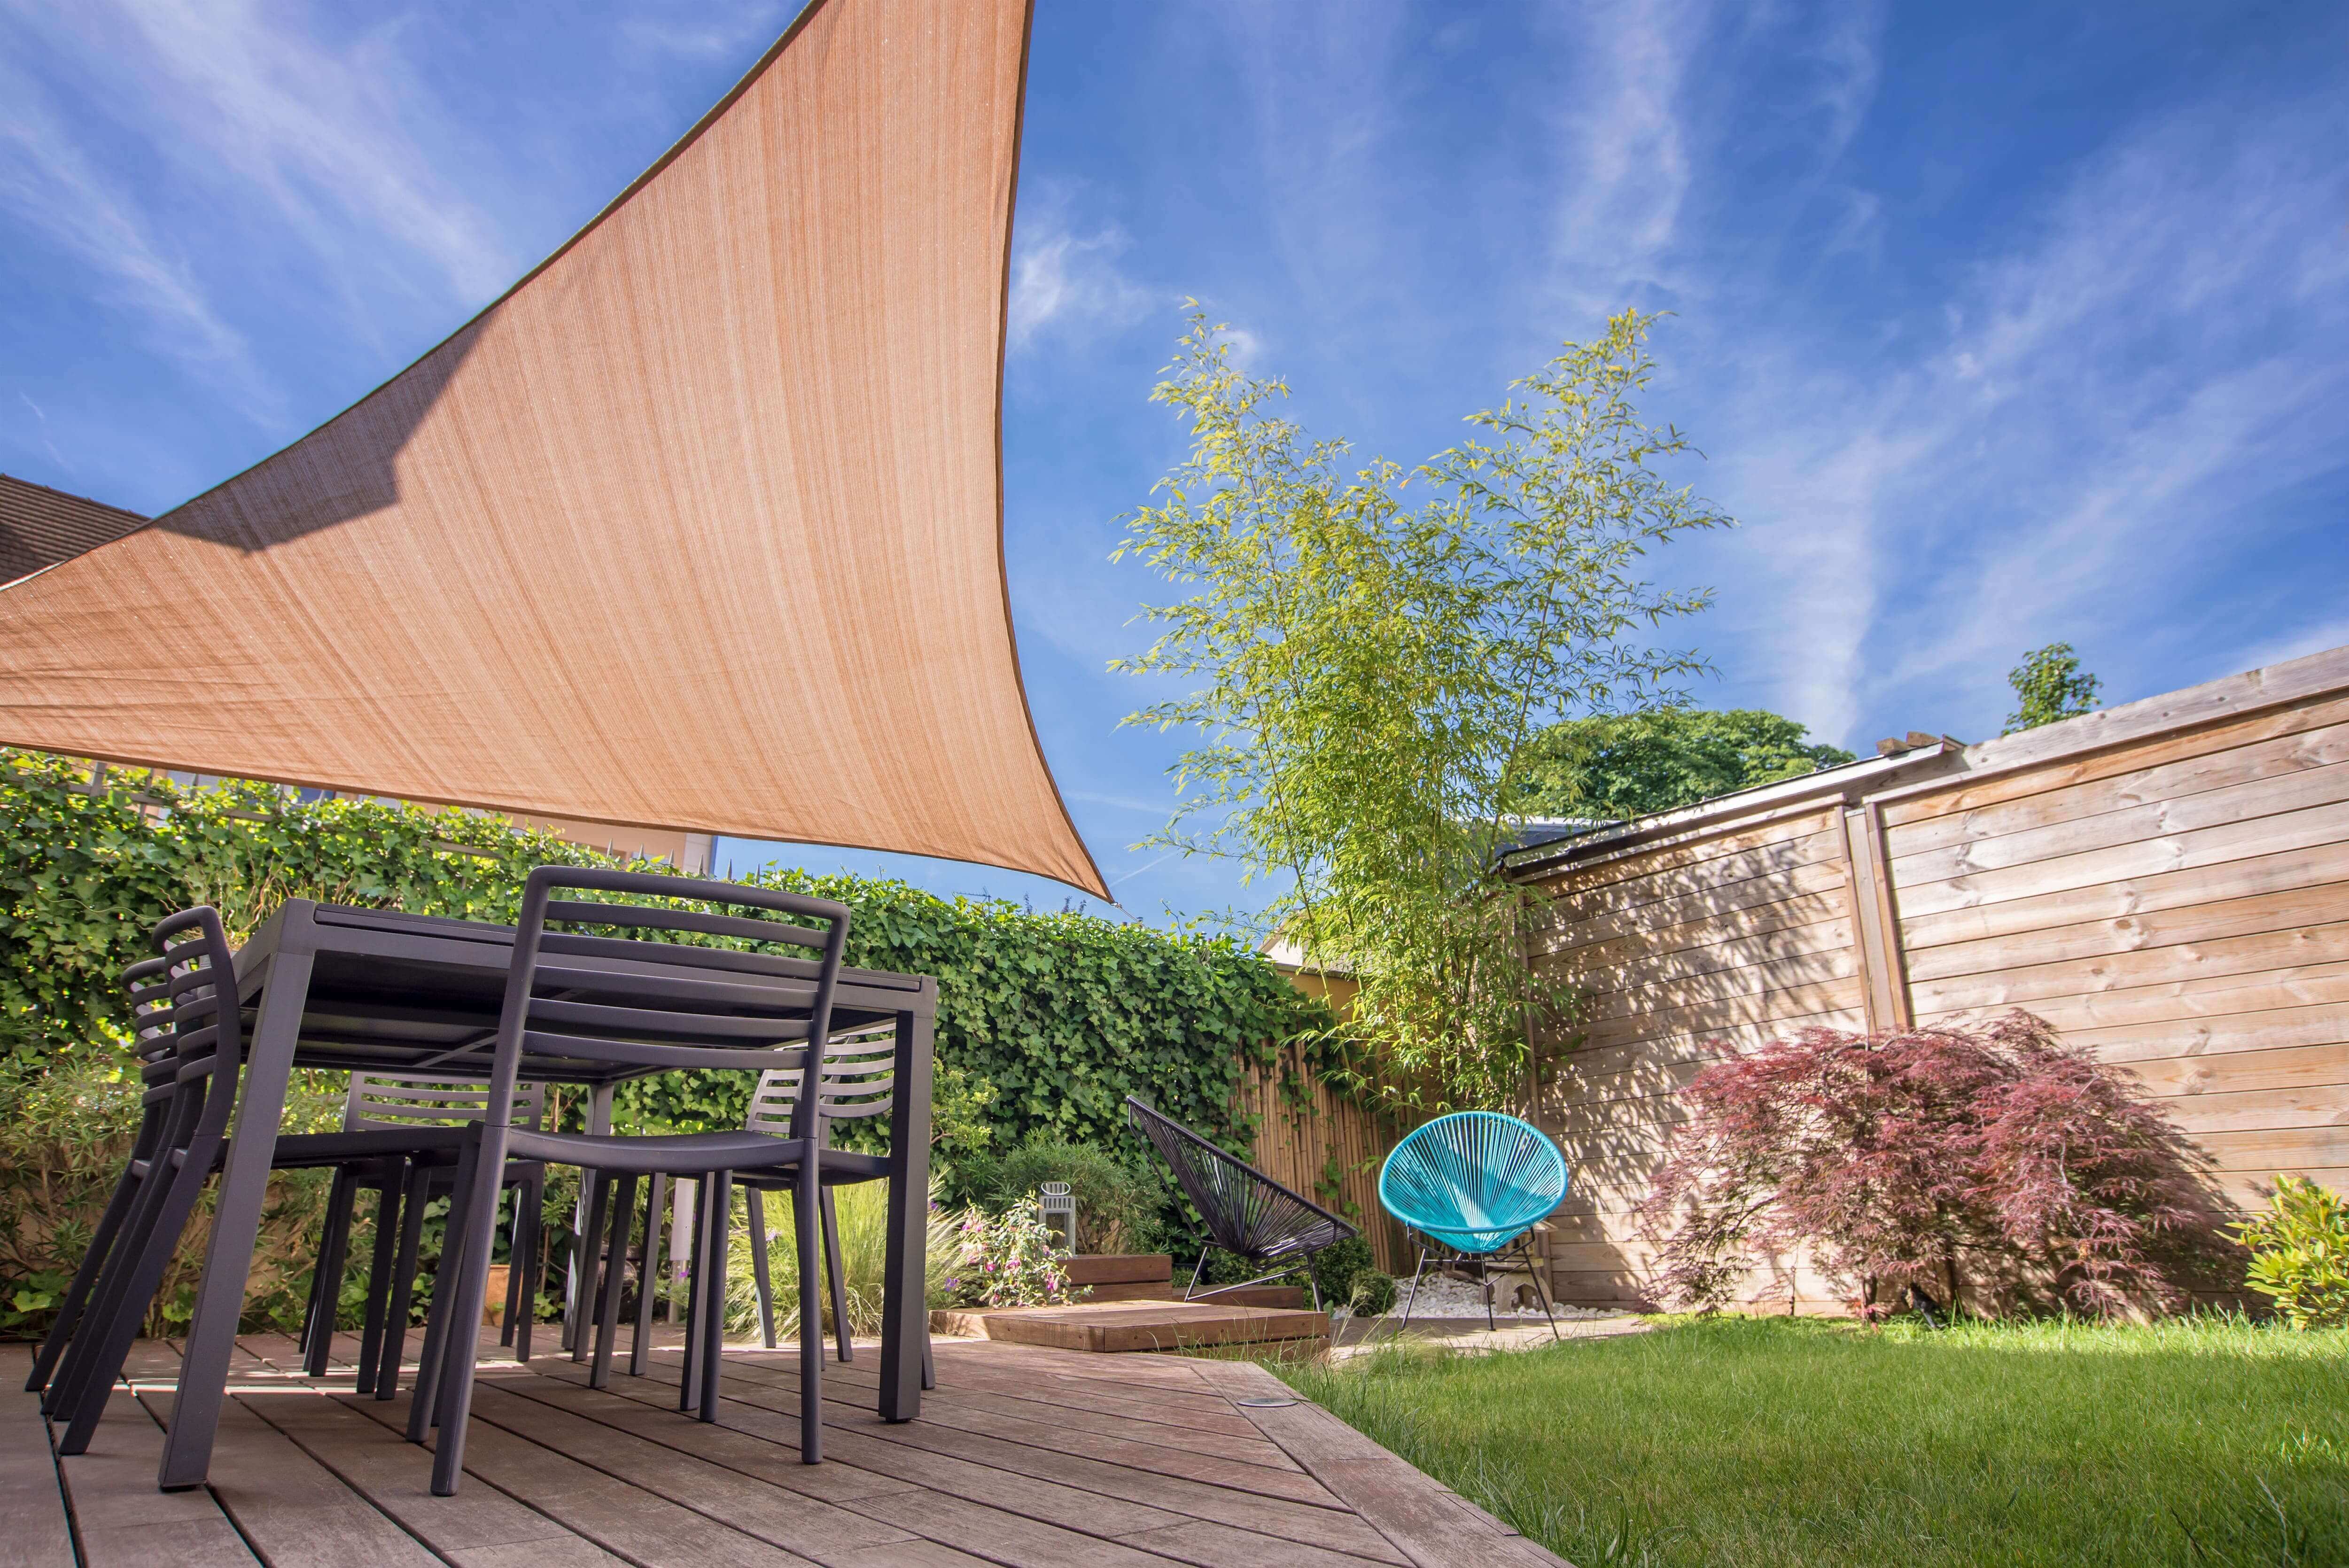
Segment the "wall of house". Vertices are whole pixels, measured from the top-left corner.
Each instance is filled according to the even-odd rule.
[[[1588,993],[1584,1016],[1537,1038],[1537,1119],[1558,1137],[1577,1176],[1554,1265],[1566,1300],[1638,1302],[1648,1256],[1630,1214],[1681,1111],[1676,1092],[1707,1059],[1808,1023],[1851,1028],[1975,1020],[2022,1006],[2132,1074],[2214,1161],[2230,1196],[2249,1200],[2280,1171],[2349,1189],[2349,648],[1930,758],[1916,772],[1757,814],[1736,811],[1567,860],[1537,874],[1553,903],[1533,937],[1537,963]],[[1756,1310],[1843,1311],[1834,1289],[1800,1264],[1758,1272],[1744,1295]]]

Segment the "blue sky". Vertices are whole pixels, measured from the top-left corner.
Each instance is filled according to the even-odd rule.
[[[1155,585],[1107,560],[1125,513],[1180,453],[1180,429],[1145,397],[1194,295],[1236,327],[1252,367],[1288,377],[1308,428],[1408,462],[1456,439],[1459,418],[1622,305],[1668,310],[1651,404],[1708,454],[1687,476],[1744,526],[1671,547],[1658,575],[1720,590],[1717,607],[1685,630],[1722,669],[1699,701],[1779,708],[1855,749],[1914,727],[1982,738],[2009,708],[2002,676],[2026,647],[2068,638],[2122,701],[2349,641],[2349,9],[2335,5],[1794,5],[1039,0],[1030,76],[1006,407],[1007,551],[1023,663],[1043,745],[1079,823],[1129,912],[1154,921],[1247,902],[1229,868],[1128,850],[1164,816],[1174,739],[1114,727],[1141,694],[1104,666],[1143,638],[1129,618]],[[789,20],[784,4],[305,5],[254,0],[0,0],[0,469],[145,511],[169,507],[302,434],[402,366],[560,242],[716,99]],[[1063,902],[1057,885],[984,868],[727,842],[721,858],[886,870],[938,889]]]

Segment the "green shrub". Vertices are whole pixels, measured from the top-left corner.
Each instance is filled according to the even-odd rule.
[[[1097,1253],[1140,1253],[1154,1250],[1160,1229],[1159,1209],[1161,1198],[1157,1184],[1110,1152],[1093,1146],[1045,1136],[1035,1136],[1000,1156],[966,1160],[957,1172],[969,1198],[989,1211],[999,1212],[1035,1194],[1045,1181],[1068,1181],[1077,1207],[1077,1251]]]
[[[1375,1257],[1368,1243],[1358,1235],[1337,1243],[1315,1253],[1309,1265],[1313,1283],[1324,1302],[1333,1306],[1350,1302],[1353,1295],[1356,1276],[1365,1270],[1374,1270]]]
[[[2349,1326],[2349,1200],[2304,1178],[2279,1175],[2267,1212],[2233,1227],[2242,1243],[2253,1252],[2247,1282],[2251,1288],[2273,1299],[2277,1310],[2297,1329]]]
[[[1359,1271],[1354,1277],[1348,1305],[1351,1312],[1358,1316],[1381,1316],[1392,1311],[1400,1296],[1396,1280],[1375,1268]]]

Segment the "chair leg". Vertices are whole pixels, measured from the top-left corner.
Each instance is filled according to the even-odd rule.
[[[750,1255],[763,1348],[776,1349],[777,1340],[773,1308],[770,1255],[762,1192],[755,1187],[745,1187],[744,1193],[748,1216]]]
[[[645,1222],[645,1235],[635,1336],[631,1347],[628,1369],[631,1376],[643,1377],[648,1357],[655,1306],[660,1280],[661,1213],[668,1178],[663,1173],[655,1173],[649,1181]]]
[[[603,1233],[607,1222],[607,1208],[611,1180],[599,1171],[582,1171],[582,1181],[590,1185],[585,1227],[579,1233],[574,1253],[577,1259],[575,1323],[569,1347],[574,1363],[585,1363],[589,1358],[596,1305],[600,1297]]]
[[[420,1238],[429,1181],[429,1168],[415,1164],[406,1174],[398,1212],[400,1233],[374,1389],[375,1398],[388,1402],[396,1396],[413,1303],[415,1281],[419,1265]]]
[[[320,1239],[304,1336],[304,1370],[309,1377],[324,1377],[327,1370],[331,1340],[338,1316],[342,1278],[347,1265],[349,1238],[360,1172],[347,1166],[336,1170]]]
[[[470,1169],[460,1168],[457,1202],[451,1215],[462,1214],[460,1250],[454,1273],[439,1399],[440,1429],[435,1447],[431,1490],[434,1496],[456,1496],[462,1472],[480,1327],[484,1315],[488,1272],[505,1163],[506,1129],[481,1122],[467,1150],[473,1160]]]
[[[218,1140],[193,1140],[185,1161],[175,1170],[169,1157],[159,1158],[150,1171],[141,1222],[131,1226],[121,1262],[119,1286],[112,1285],[69,1352],[67,1373],[79,1373],[63,1389],[65,1402],[53,1405],[53,1413],[71,1418],[56,1451],[69,1458],[85,1452],[140,1329],[149,1304],[154,1298],[209,1174]],[[84,1342],[89,1343],[90,1355],[81,1357]]]
[[[25,1387],[27,1393],[44,1393],[115,1248],[116,1241],[133,1209],[143,1182],[129,1163],[126,1163],[55,1319],[37,1351]],[[142,1136],[134,1150],[134,1160],[151,1156],[152,1136]],[[142,1135],[153,1130],[142,1127]]]
[[[728,1251],[730,1227],[730,1171],[716,1171],[708,1189],[710,1212],[703,1266],[709,1273],[709,1284],[704,1294],[706,1315],[702,1325],[703,1357],[701,1362],[698,1418],[707,1424],[717,1421],[722,1359]]]
[[[617,1178],[616,1195],[610,1205],[611,1217],[608,1256],[595,1322],[595,1339],[588,1386],[601,1390],[608,1387],[614,1344],[626,1275],[625,1263],[629,1233],[635,1216],[636,1175],[628,1174]]]
[[[526,1366],[531,1357],[537,1307],[543,1274],[543,1262],[540,1255],[543,1230],[543,1175],[530,1175],[517,1189],[517,1233],[512,1255],[508,1326],[512,1333],[501,1340],[513,1344],[516,1361]]]
[[[844,1286],[844,1275],[833,1188],[821,1186],[821,1216],[828,1286],[833,1312],[838,1358],[842,1363],[852,1363],[854,1355]]]
[[[1536,1266],[1536,1260],[1529,1247],[1521,1243],[1527,1267],[1527,1272],[1542,1305],[1555,1339],[1562,1343],[1563,1336],[1557,1326],[1552,1304],[1539,1268]]]
[[[1496,1324],[1495,1315],[1494,1290],[1490,1275],[1490,1258],[1478,1259],[1478,1275],[1487,1310],[1488,1332],[1496,1332]]]
[[[688,1272],[685,1355],[679,1390],[679,1410],[689,1414],[698,1409],[702,1362],[708,1352],[708,1335],[704,1332],[710,1283],[705,1263],[709,1254],[708,1235],[712,1178],[706,1173],[696,1179]],[[722,1281],[717,1287],[722,1293]]]
[[[355,1392],[363,1396],[375,1392],[396,1272],[401,1226],[399,1193],[405,1182],[406,1169],[404,1161],[382,1171],[374,1222],[375,1236],[370,1264],[367,1305],[363,1322]]]
[[[434,1273],[432,1303],[428,1312],[419,1368],[411,1392],[407,1434],[410,1442],[423,1443],[443,1410],[448,1370],[454,1362],[461,1359],[469,1369],[474,1357],[479,1319],[476,1315],[473,1334],[459,1337],[460,1320],[458,1316],[462,1265],[471,1218],[466,1195],[477,1168],[478,1142],[468,1140],[457,1167],[440,1256]]]
[[[1407,1327],[1415,1304],[1416,1292],[1428,1259],[1428,1251],[1423,1245],[1419,1251],[1419,1255],[1410,1292],[1406,1298],[1403,1315],[1397,1326],[1397,1333]]]
[[[1185,1291],[1184,1298],[1185,1302],[1192,1300],[1196,1291],[1212,1243],[1203,1243],[1195,1268],[1194,1274]]]
[[[821,1202],[820,1161],[812,1147],[806,1150],[799,1167],[794,1193],[795,1242],[800,1298],[800,1364],[802,1418],[801,1450],[803,1464],[820,1463],[822,1457],[822,1387],[823,1351],[816,1261],[818,1257]]]

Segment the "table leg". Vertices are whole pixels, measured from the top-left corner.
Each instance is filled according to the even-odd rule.
[[[885,1421],[898,1422],[918,1418],[928,1330],[926,1256],[928,1220],[930,1121],[933,1065],[933,1020],[924,1013],[902,1012],[897,1016],[889,1179],[889,1227],[885,1266],[885,1319],[880,1374],[879,1413]]]
[[[168,1491],[204,1484],[223,1395],[312,969],[310,954],[281,951],[273,958],[241,1081],[233,1133],[222,1176],[204,1267],[185,1343],[174,1412],[163,1448],[157,1484]]]

